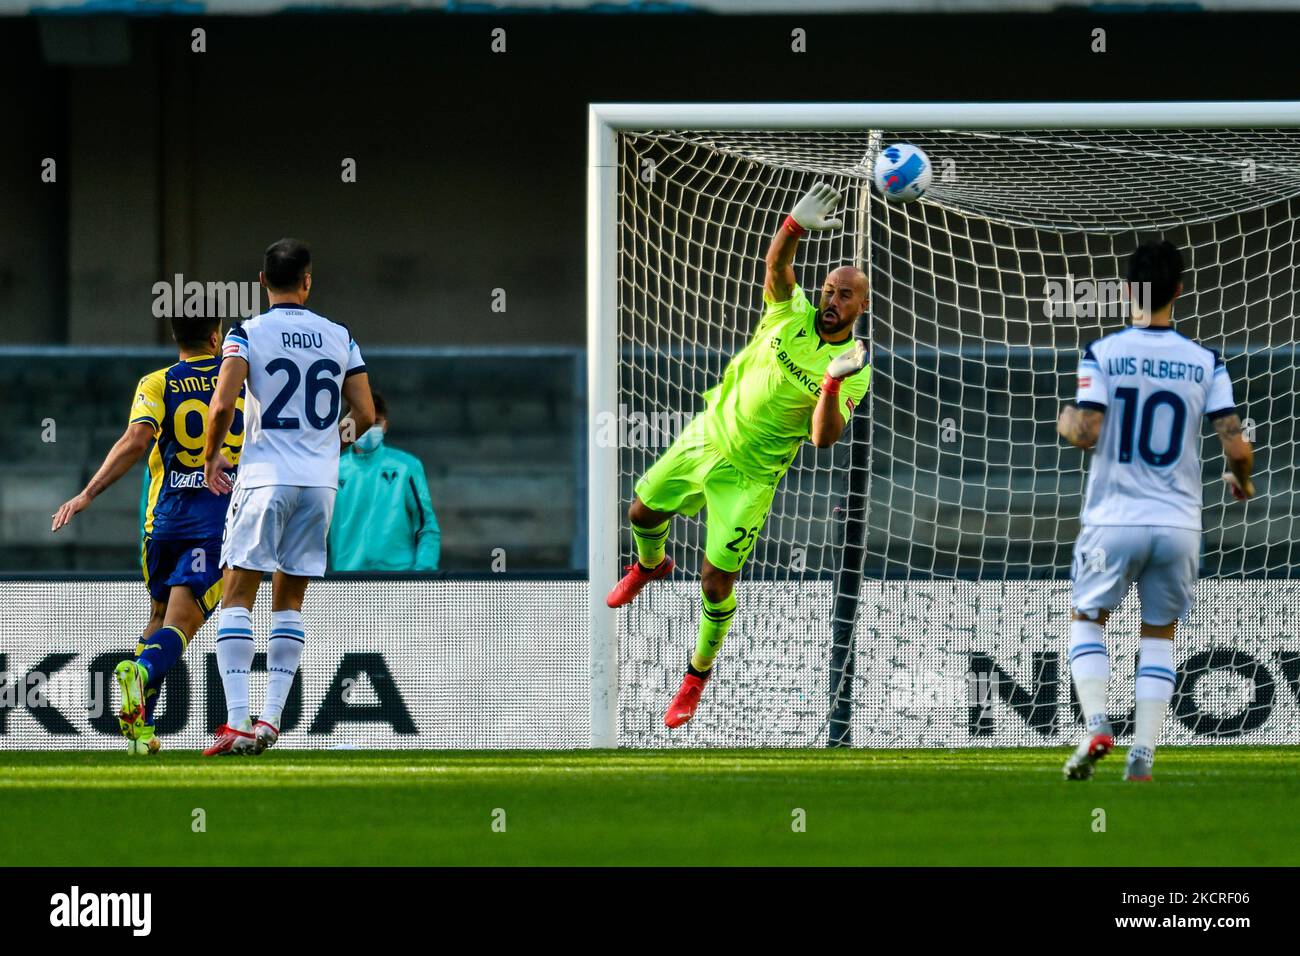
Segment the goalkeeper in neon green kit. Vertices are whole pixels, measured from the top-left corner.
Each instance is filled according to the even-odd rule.
[[[816,308],[798,285],[792,265],[799,239],[805,232],[842,228],[842,220],[832,218],[841,195],[829,185],[817,184],[798,201],[771,241],[766,257],[763,316],[749,343],[728,364],[721,382],[704,394],[707,409],[695,417],[666,452],[637,483],[629,517],[638,558],[607,597],[609,607],[626,606],[651,581],[666,578],[674,566],[665,549],[672,517],[706,511],[706,556],[702,570],[702,612],[697,643],[680,688],[664,715],[665,724],[672,729],[692,719],[736,609],[734,583],[769,513],[777,486],[806,439],[823,448],[833,446],[869,385],[866,346],[852,336],[854,324],[867,307],[868,279],[860,269],[845,265],[827,274]]]

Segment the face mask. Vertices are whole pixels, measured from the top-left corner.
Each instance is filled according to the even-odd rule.
[[[383,439],[384,433],[382,427],[378,425],[374,425],[356,439],[354,444],[357,449],[363,452],[370,452],[378,448]]]

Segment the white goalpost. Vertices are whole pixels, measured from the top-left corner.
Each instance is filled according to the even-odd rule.
[[[1065,652],[1070,566],[1088,460],[1055,436],[1056,411],[1073,393],[1077,358],[1089,342],[1125,324],[1111,291],[1138,240],[1167,237],[1182,249],[1187,268],[1173,320],[1181,332],[1223,353],[1256,454],[1257,498],[1244,505],[1225,502],[1217,442],[1205,445],[1205,541],[1197,606],[1178,631],[1179,681],[1164,738],[1169,743],[1300,743],[1300,522],[1296,522],[1300,233],[1300,102],[1184,103],[862,104],[597,104],[590,107],[588,195],[589,550],[592,747],[1037,746],[1067,743],[1077,728]],[[737,585],[738,611],[698,717],[672,734],[660,722],[696,636],[704,517],[674,519],[668,546],[680,570],[616,613],[603,600],[633,555],[626,516],[634,481],[661,454],[758,323],[765,246],[796,198],[816,181],[832,182],[844,194],[844,231],[805,237],[794,266],[801,286],[812,291],[835,265],[861,265],[871,280],[870,312],[855,333],[867,341],[873,370],[869,395],[835,449],[802,448]],[[935,180],[920,202],[889,204],[870,187],[875,150],[892,142],[913,142],[930,154]],[[1107,628],[1115,670],[1110,708],[1123,741],[1131,702],[1139,614],[1132,594]]]

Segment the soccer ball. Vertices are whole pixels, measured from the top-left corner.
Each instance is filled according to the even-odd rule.
[[[146,741],[130,739],[127,740],[128,752],[132,755],[141,755],[152,756],[158,753],[162,742],[155,736]]]
[[[874,178],[876,186],[886,199],[897,202],[908,202],[921,198],[931,182],[932,168],[931,163],[926,153],[916,146],[905,143],[889,145],[879,153],[874,164]]]

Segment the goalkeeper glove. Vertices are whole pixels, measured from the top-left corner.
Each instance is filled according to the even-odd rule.
[[[843,379],[858,373],[867,365],[868,354],[865,342],[860,339],[855,339],[853,349],[835,358],[830,362],[822,384],[823,392],[828,392],[833,395],[838,393]]]
[[[819,231],[843,227],[843,220],[836,218],[829,218],[839,203],[842,195],[829,184],[817,183],[798,201],[785,221],[784,226],[797,236],[806,231]]]

